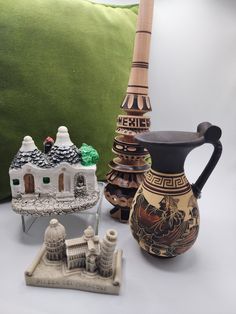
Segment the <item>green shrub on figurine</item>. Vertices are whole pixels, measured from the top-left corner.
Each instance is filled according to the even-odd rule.
[[[81,164],[84,166],[89,166],[93,165],[97,163],[99,159],[99,155],[96,149],[95,150],[92,146],[85,144],[87,143],[83,143],[80,149],[82,157]]]

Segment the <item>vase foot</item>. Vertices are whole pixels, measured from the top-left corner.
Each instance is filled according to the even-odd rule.
[[[161,256],[148,252],[147,253],[153,257],[164,260],[165,259],[171,259],[177,257],[175,256]]]
[[[122,223],[128,223],[129,219],[130,210],[129,208],[115,207],[111,210],[110,209],[110,214],[113,219],[117,220]]]

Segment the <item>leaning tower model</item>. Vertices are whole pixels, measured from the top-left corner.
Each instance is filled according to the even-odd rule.
[[[65,242],[66,234],[64,226],[59,223],[57,219],[51,219],[50,223],[45,232],[44,242],[46,247],[47,257],[48,260],[55,261],[62,260],[62,259],[65,254]]]
[[[100,261],[99,270],[100,274],[104,277],[108,277],[112,275],[113,271],[113,257],[117,241],[117,231],[112,229],[108,229],[110,230],[107,230],[106,234],[101,244],[101,250]]]

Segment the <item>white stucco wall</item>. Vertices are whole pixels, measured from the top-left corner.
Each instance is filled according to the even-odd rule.
[[[98,190],[96,174],[96,165],[90,166],[82,166],[81,164],[73,165],[64,162],[56,167],[48,169],[39,168],[31,164],[25,164],[22,168],[18,169],[10,169],[9,173],[10,177],[10,183],[13,197],[16,197],[18,193],[23,194],[25,193],[24,176],[27,174],[32,174],[34,178],[35,190],[35,194],[48,194],[56,196],[56,194],[60,194],[59,191],[59,176],[62,172],[64,175],[64,193],[74,195],[75,176],[79,174],[84,176],[88,192],[91,192],[95,190]],[[46,184],[42,182],[44,177],[50,177],[50,183]],[[18,185],[13,185],[13,179],[18,179],[21,183]]]

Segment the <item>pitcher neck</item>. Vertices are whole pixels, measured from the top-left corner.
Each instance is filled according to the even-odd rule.
[[[151,192],[156,191],[154,192],[160,195],[166,194],[172,196],[182,195],[187,193],[191,190],[191,186],[186,177],[184,173],[172,174],[163,173],[157,172],[151,169],[151,170],[147,172],[143,181],[143,185],[145,189]]]
[[[170,147],[163,146],[159,146],[158,149],[149,149],[150,155],[151,153],[152,165],[152,169],[157,172],[169,174],[176,174],[183,173],[184,171],[184,166],[185,160],[188,154],[192,149],[191,147],[172,147],[170,150]]]

